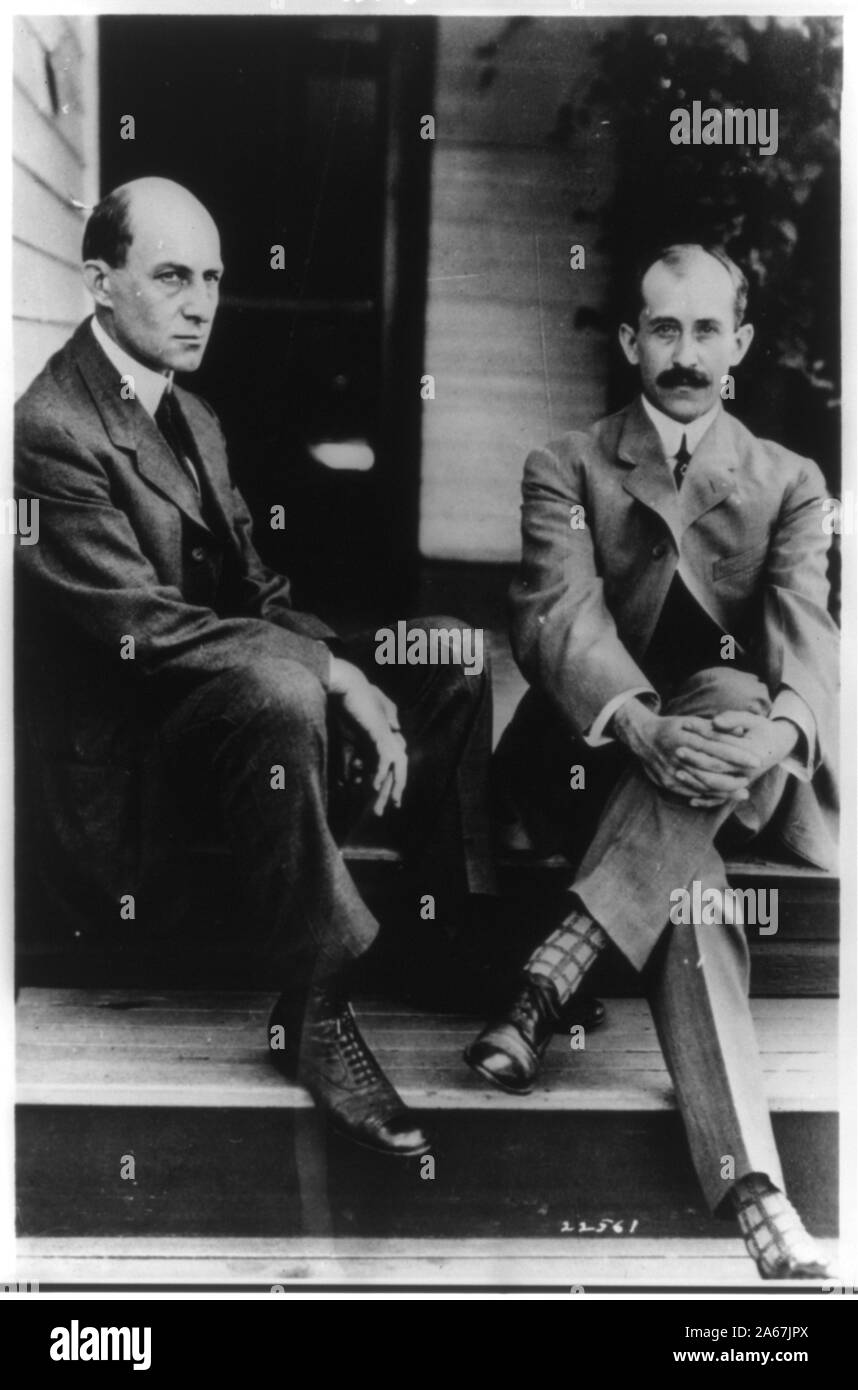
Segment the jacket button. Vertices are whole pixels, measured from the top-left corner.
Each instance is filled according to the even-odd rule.
[[[652,547],[651,554],[654,559],[661,559],[666,553],[667,548],[665,544],[660,542],[656,544]]]
[[[206,552],[204,547],[199,545],[192,548],[190,552],[191,559],[199,564],[204,561],[206,557]]]

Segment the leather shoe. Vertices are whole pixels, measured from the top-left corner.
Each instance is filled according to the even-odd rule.
[[[432,1146],[380,1066],[360,1032],[351,1005],[330,986],[314,986],[307,999],[297,1064],[293,1072],[294,1051],[288,1047],[270,1053],[277,1067],[307,1088],[333,1130],[357,1144],[376,1152],[399,1157],[419,1156],[428,1153]],[[273,1011],[270,1026],[283,1021],[284,1005],[280,1000]]]
[[[481,1077],[510,1094],[527,1094],[532,1090],[541,1059],[552,1036],[559,1017],[558,997],[554,985],[543,976],[532,976],[524,972],[520,988],[510,1007],[500,1019],[488,1025],[464,1051],[464,1061]]]
[[[606,1017],[606,1010],[603,1001],[592,995],[577,991],[559,1011],[555,1032],[567,1035],[572,1026],[582,1026],[586,1032],[590,1032],[604,1024]]]

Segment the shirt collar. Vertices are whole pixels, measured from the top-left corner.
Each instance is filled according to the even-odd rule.
[[[704,415],[687,424],[676,421],[653,406],[643,394],[641,400],[644,408],[657,431],[667,460],[675,457],[681,445],[683,434],[686,438],[686,447],[692,456],[701,439],[713,422],[721,407],[719,401]]]
[[[129,376],[133,379],[134,398],[154,417],[166,389],[172,390],[173,372],[159,373],[140,362],[129,354],[107,334],[94,314],[90,322],[96,342],[122,377]]]

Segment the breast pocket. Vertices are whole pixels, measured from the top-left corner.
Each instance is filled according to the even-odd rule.
[[[768,535],[764,539],[760,540],[740,551],[721,557],[713,562],[713,577],[716,582],[742,576],[751,575],[761,570],[765,562],[768,551]]]

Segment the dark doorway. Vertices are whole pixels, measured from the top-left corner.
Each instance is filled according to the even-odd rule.
[[[292,577],[296,603],[339,618],[406,602],[416,574],[420,407],[431,143],[419,139],[420,115],[431,110],[435,21],[304,19],[275,15],[261,18],[108,17],[100,23],[102,190],[142,174],[161,174],[186,184],[209,206],[221,229],[226,267],[222,305],[203,369],[185,384],[205,395],[219,413],[230,447],[233,472],[255,515],[257,545],[267,561]],[[123,116],[134,116],[134,140],[122,139]]]

